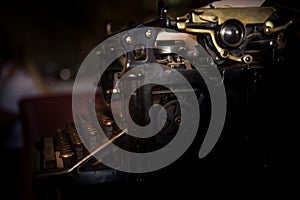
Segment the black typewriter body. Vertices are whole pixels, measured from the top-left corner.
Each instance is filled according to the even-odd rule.
[[[192,36],[207,53],[203,57],[199,56],[199,60],[204,59],[212,60],[219,70],[225,88],[227,101],[226,118],[221,135],[216,145],[207,156],[201,159],[197,156],[204,140],[211,114],[210,94],[202,78],[194,67],[182,56],[168,51],[173,48],[179,49],[182,44],[180,40],[165,39],[155,43],[160,48],[154,49],[145,49],[141,43],[139,48],[122,56],[123,61],[117,60],[108,67],[99,83],[100,93],[95,100],[93,108],[96,112],[96,120],[87,115],[78,116],[74,120],[80,121],[80,127],[75,126],[74,122],[66,122],[66,127],[58,127],[55,136],[39,138],[36,143],[36,163],[33,175],[33,184],[36,191],[44,191],[60,189],[85,188],[113,183],[119,183],[139,185],[146,183],[156,183],[164,186],[190,184],[194,181],[202,182],[216,180],[222,182],[229,178],[244,181],[258,179],[266,176],[270,160],[267,155],[265,143],[267,139],[266,116],[267,83],[270,70],[285,61],[285,31],[292,24],[291,20],[282,20],[277,14],[273,7],[266,7],[248,8],[220,8],[194,9],[185,16],[174,18],[169,18],[162,8],[159,18],[148,23],[138,24],[133,28],[157,27],[170,29]],[[157,63],[164,66],[166,74],[168,69],[175,69],[184,76],[193,87],[193,91],[182,91],[181,96],[183,100],[188,97],[188,92],[194,92],[198,98],[201,119],[197,134],[189,149],[177,160],[169,166],[154,172],[142,173],[126,173],[107,166],[94,157],[99,153],[104,153],[109,143],[113,143],[131,152],[142,153],[157,150],[170,142],[175,136],[181,122],[181,112],[178,100],[168,88],[182,89],[180,83],[177,82],[166,87],[158,84],[149,84],[139,88],[131,97],[113,96],[115,90],[114,83],[136,66],[151,63]],[[132,127],[120,128],[115,122],[111,110],[111,104],[117,102],[122,106],[123,98],[130,98],[129,111],[122,114],[129,115],[135,123],[143,126],[149,122],[148,109],[155,104],[160,104],[167,112],[167,122],[156,136],[144,139],[136,138],[125,134]],[[117,89],[126,90],[133,84],[138,84],[140,78],[138,73],[133,73],[131,78]],[[125,48],[129,44],[126,38],[119,43]],[[77,131],[81,128],[85,131],[87,139]],[[99,136],[99,128],[97,123],[107,137]],[[95,147],[92,152],[87,149],[88,144]],[[97,98],[104,102],[104,106],[97,104]],[[172,74],[163,76],[167,79],[172,80]],[[158,124],[161,119],[157,116]]]

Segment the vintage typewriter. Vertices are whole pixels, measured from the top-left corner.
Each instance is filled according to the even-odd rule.
[[[168,15],[164,5],[160,0],[159,14],[158,18],[146,23],[141,23],[116,32],[110,36],[120,34],[118,46],[115,51],[122,51],[129,49],[133,41],[140,37],[150,38],[154,48],[148,48],[147,43],[140,43],[132,50],[124,54],[110,64],[101,77],[98,86],[100,92],[98,97],[105,106],[98,109],[94,99],[86,104],[91,103],[91,111],[97,115],[84,114],[75,116],[75,122],[66,122],[66,127],[58,127],[54,137],[43,137],[36,142],[37,164],[34,170],[33,179],[36,188],[57,188],[67,186],[75,186],[92,185],[110,182],[135,182],[156,179],[151,177],[152,173],[127,173],[110,167],[95,158],[97,154],[111,154],[105,150],[112,143],[118,145],[124,149],[132,152],[141,153],[156,151],[172,141],[180,127],[183,119],[180,115],[184,112],[180,107],[180,102],[178,98],[172,91],[176,90],[180,94],[181,102],[185,102],[191,92],[196,94],[201,113],[198,132],[196,138],[189,149],[183,156],[182,166],[189,166],[184,168],[186,173],[191,173],[198,170],[199,165],[186,164],[192,160],[199,160],[198,155],[201,144],[205,142],[205,134],[208,128],[212,112],[210,94],[205,82],[193,64],[184,57],[194,53],[201,53],[193,57],[195,63],[205,63],[203,70],[210,74],[208,63],[216,66],[220,74],[221,80],[215,84],[224,84],[227,98],[227,110],[224,131],[229,145],[223,143],[221,138],[216,148],[229,154],[239,145],[244,147],[257,139],[262,123],[261,111],[264,105],[264,84],[266,72],[274,65],[285,61],[285,32],[292,23],[292,19],[282,19],[275,7],[245,7],[199,8],[193,9],[185,15],[173,18]],[[151,106],[157,104],[164,108],[166,112],[166,122],[155,136],[147,138],[138,138],[125,134],[134,129],[129,122],[124,126],[116,123],[117,117],[119,121],[130,118],[138,125],[145,126],[151,121],[148,112]],[[166,79],[173,80],[172,74],[168,70],[176,70],[186,78],[193,88],[181,87],[181,82],[177,80],[167,86],[159,84],[147,84],[142,87],[132,86],[140,84],[141,79],[146,78],[150,79],[155,77],[140,75],[148,73],[147,64],[143,72],[138,70],[130,73],[136,66],[151,63],[156,63],[163,66],[162,76]],[[198,42],[200,51],[196,52],[187,49],[181,37],[189,37]],[[118,117],[112,114],[111,106],[118,103],[121,113]],[[131,86],[138,89],[130,91],[131,96],[122,95],[119,91],[130,90]],[[140,32],[134,32],[136,28],[145,30],[144,35],[140,36]],[[187,105],[186,112],[190,112],[195,108]],[[156,122],[160,124],[161,116],[155,116]],[[263,154],[256,144],[250,144],[255,146],[256,151]],[[120,85],[120,79],[129,73],[129,74]],[[128,105],[123,102],[129,102],[128,111],[123,110]],[[266,161],[262,161],[259,165],[264,166]],[[120,165],[124,164],[126,161],[118,161]],[[212,162],[209,156],[206,162]],[[165,29],[177,31],[172,33]],[[225,146],[231,150],[224,150]],[[104,134],[98,134],[102,130]]]

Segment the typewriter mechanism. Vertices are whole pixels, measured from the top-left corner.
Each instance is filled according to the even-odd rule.
[[[110,35],[116,35],[122,32],[116,51],[122,51],[130,49],[132,44],[136,45],[133,49],[123,54],[106,68],[98,84],[96,98],[86,103],[95,114],[95,118],[91,118],[89,114],[76,116],[73,122],[66,122],[66,127],[58,127],[55,137],[45,137],[36,142],[37,158],[37,164],[33,176],[35,187],[61,187],[66,184],[71,185],[90,185],[107,182],[122,181],[141,181],[148,178],[148,174],[126,173],[110,167],[95,158],[97,154],[112,155],[105,149],[112,143],[128,151],[136,153],[144,153],[156,151],[171,142],[182,124],[182,112],[191,113],[196,108],[188,104],[189,93],[195,94],[198,102],[201,120],[193,123],[198,123],[198,128],[196,138],[191,146],[192,150],[185,153],[182,159],[193,160],[200,160],[198,154],[201,144],[205,142],[205,135],[209,125],[212,113],[210,92],[203,79],[193,64],[205,63],[203,70],[209,72],[209,66],[215,66],[221,78],[216,84],[222,84],[226,92],[226,120],[224,126],[223,134],[235,142],[253,137],[256,127],[252,125],[260,123],[259,112],[263,110],[264,86],[266,70],[273,65],[284,62],[286,41],[285,32],[293,22],[292,18],[284,22],[274,7],[241,7],[199,8],[193,9],[185,15],[173,18],[168,15],[163,3],[159,8],[159,14],[158,18],[149,22],[138,24]],[[136,129],[130,123],[146,126],[151,120],[161,128],[157,134],[150,137],[140,138],[125,134]],[[158,75],[169,81],[170,85],[154,84],[146,84],[139,87],[144,80],[153,78]],[[197,52],[188,49],[184,44],[183,37],[192,38],[197,44],[201,50]],[[174,80],[173,74],[174,70],[182,74],[192,87],[186,89],[179,80]],[[165,111],[158,111],[158,115],[152,118],[149,115],[149,109],[154,105],[160,105]],[[158,64],[163,70],[159,73],[150,74],[149,64],[153,63]],[[149,48],[147,43],[133,43],[139,37],[146,37],[154,48]],[[119,114],[115,115],[112,111],[112,106],[118,107]],[[129,90],[130,96],[123,95],[120,91]],[[142,36],[137,32],[133,31],[137,28],[144,31]],[[193,62],[187,59],[185,55],[193,55]],[[183,111],[179,104],[183,102],[187,102]],[[118,160],[120,165],[124,164],[127,160]],[[101,101],[104,105],[98,105],[97,99]],[[133,71],[136,66],[145,66]],[[131,122],[127,123],[126,118],[132,118]],[[160,125],[164,118],[166,122]],[[175,90],[179,95],[174,95]],[[102,130],[104,134],[98,134]]]

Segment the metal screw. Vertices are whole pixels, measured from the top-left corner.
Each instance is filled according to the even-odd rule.
[[[253,60],[252,56],[248,55],[247,55],[243,57],[243,61],[247,64],[251,63]]]
[[[270,34],[272,32],[272,28],[268,26],[266,26],[264,30],[264,31],[266,34]]]
[[[147,38],[151,38],[153,35],[153,34],[152,30],[148,29],[146,32],[146,36]]]
[[[127,44],[132,44],[133,42],[133,38],[131,36],[127,36],[125,40]]]

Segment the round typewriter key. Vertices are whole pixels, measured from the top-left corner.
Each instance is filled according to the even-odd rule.
[[[64,167],[68,168],[67,167],[71,166],[71,165],[74,160],[74,155],[75,155],[73,151],[69,150],[65,150],[67,151],[61,151],[59,157],[62,158],[64,166]]]
[[[105,119],[101,121],[101,123],[104,127],[106,135],[109,137],[112,135],[113,131],[113,125],[114,121],[106,119]]]
[[[78,138],[77,138],[73,140],[73,145],[76,146],[81,146],[82,145],[82,141]]]
[[[63,158],[69,158],[73,156],[74,154],[74,152],[70,151],[66,151],[64,152],[60,152],[60,157]]]
[[[80,142],[74,143],[74,150],[76,154],[77,159],[78,158],[82,157],[84,148],[82,142],[81,144],[81,140]]]

